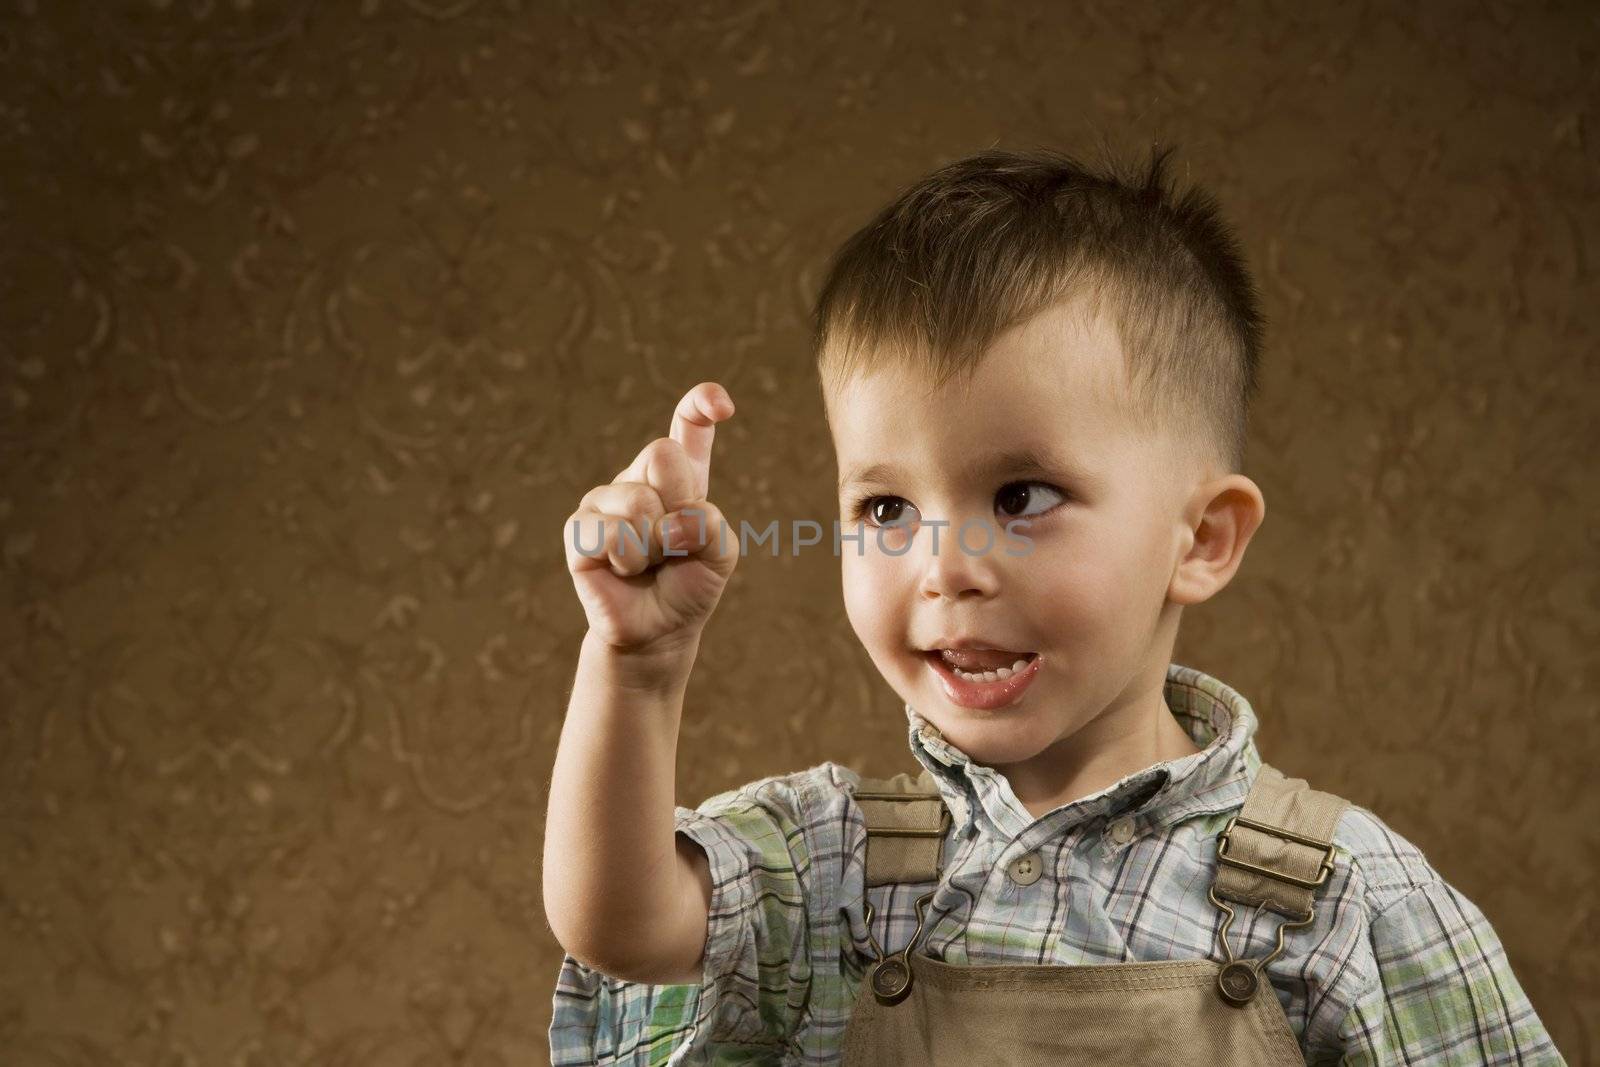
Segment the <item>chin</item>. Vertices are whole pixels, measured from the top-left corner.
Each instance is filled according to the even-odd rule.
[[[953,719],[947,712],[934,717],[924,714],[939,730],[947,742],[965,754],[974,762],[989,766],[1016,764],[1032,758],[1048,747],[1046,742],[1020,730],[1016,724],[1006,721],[1006,716],[992,713],[971,713],[988,717],[981,719]]]

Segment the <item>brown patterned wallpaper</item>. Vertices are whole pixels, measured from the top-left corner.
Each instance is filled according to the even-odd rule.
[[[1600,22],[1590,4],[1259,5],[1242,3],[697,3],[231,0],[17,1],[0,14],[0,702],[0,1046],[6,1064],[517,1064],[542,1062],[559,949],[544,924],[538,876],[545,789],[583,623],[559,542],[561,518],[666,427],[673,403],[697,380],[722,381],[739,409],[718,435],[713,497],[731,520],[832,516],[833,460],[805,346],[805,314],[829,252],[906,181],[980,147],[1179,144],[1176,174],[1214,189],[1244,238],[1272,324],[1248,465],[1270,511],[1236,583],[1187,617],[1177,659],[1220,676],[1252,699],[1269,761],[1380,812],[1490,915],[1537,1007],[1573,1064],[1600,1062],[1600,870],[1596,480]],[[909,767],[902,710],[848,629],[832,557],[746,559],[706,634],[683,728],[679,802],[832,758],[884,775]]]

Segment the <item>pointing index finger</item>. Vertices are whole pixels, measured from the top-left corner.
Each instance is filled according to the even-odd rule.
[[[716,382],[702,382],[688,391],[678,405],[671,422],[670,437],[681,444],[693,463],[698,493],[695,499],[706,499],[709,491],[709,470],[716,423],[731,417],[734,412],[734,404],[726,389]]]

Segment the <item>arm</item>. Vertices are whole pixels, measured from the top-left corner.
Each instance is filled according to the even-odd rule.
[[[669,437],[652,440],[612,482],[591,488],[562,529],[568,566],[589,623],[552,772],[544,848],[543,897],[550,928],[569,955],[614,977],[645,981],[697,971],[704,951],[711,886],[709,865],[697,845],[676,840],[674,801],[675,756],[684,695],[703,631],[737,562],[737,547],[725,543],[722,513],[706,499],[715,424],[732,415],[732,400],[717,383],[701,383],[684,395],[672,417]]]
[[[1441,878],[1414,887],[1374,917],[1369,931],[1376,976],[1348,1013],[1339,1031],[1345,1049],[1341,1063],[1349,1065],[1462,1062],[1489,1064],[1559,1064],[1563,1062],[1511,968],[1499,938],[1480,909]]]
[[[552,1063],[564,1067],[658,1063],[665,1057],[684,1063],[722,1062],[722,1046],[734,1045],[753,1062],[778,1062],[805,1022],[828,1030],[842,1023],[850,1004],[836,975],[843,927],[834,904],[851,853],[846,836],[848,801],[831,764],[759,781],[708,798],[696,808],[677,807],[674,814],[680,838],[698,843],[708,857],[712,893],[700,970],[656,983],[619,981],[567,955],[557,980],[550,1031]],[[820,984],[813,981],[818,962],[825,963]]]
[[[544,846],[544,905],[552,931],[570,955],[613,977],[644,982],[699,982],[711,889],[709,866],[702,848],[674,831],[675,758],[683,698],[698,646],[698,635],[681,647],[641,654],[616,649],[592,631],[586,634],[553,769]]]

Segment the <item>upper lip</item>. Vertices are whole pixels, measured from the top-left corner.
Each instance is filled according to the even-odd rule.
[[[1005,647],[981,638],[945,638],[928,647],[923,651],[938,651],[946,649],[956,650],[994,651],[1017,652],[1018,650]],[[1030,652],[1025,652],[1021,654],[1033,654]]]

